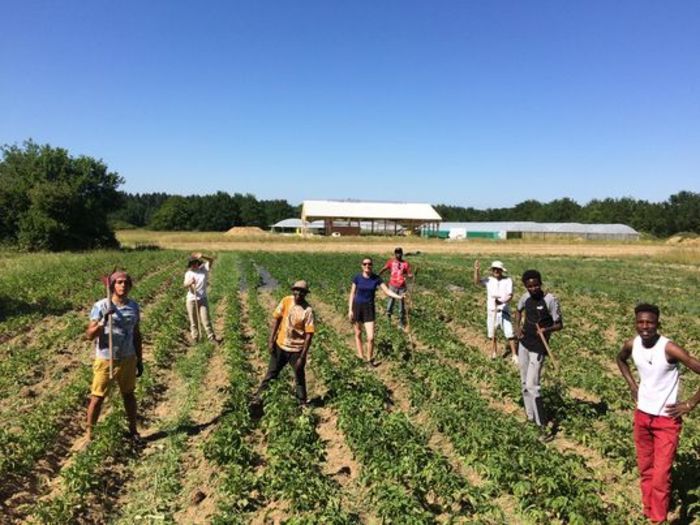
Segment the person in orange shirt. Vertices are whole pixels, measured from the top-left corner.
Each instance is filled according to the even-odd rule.
[[[294,368],[296,381],[296,396],[300,405],[307,405],[307,397],[305,375],[305,363],[315,330],[313,309],[306,301],[306,296],[309,292],[308,284],[303,279],[294,283],[292,287],[292,295],[284,297],[273,312],[273,321],[269,341],[270,359],[267,372],[254,398],[259,402],[259,394],[266,389],[270,382],[278,377],[285,365],[289,363]]]

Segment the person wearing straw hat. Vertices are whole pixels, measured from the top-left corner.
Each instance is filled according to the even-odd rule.
[[[186,298],[186,304],[190,327],[190,335],[193,343],[203,336],[202,331],[205,331],[209,341],[219,343],[221,340],[214,335],[209,313],[207,291],[207,279],[214,259],[201,253],[192,253],[188,260],[187,270],[184,277],[183,286],[188,290]]]
[[[271,381],[277,378],[285,365],[290,364],[294,370],[296,382],[296,396],[300,405],[304,406],[307,402],[307,396],[305,376],[305,366],[309,350],[315,330],[313,309],[305,299],[310,290],[306,280],[298,280],[291,286],[292,294],[283,298],[273,312],[273,320],[268,344],[270,352],[270,359],[267,372],[255,396],[255,400],[259,402],[260,393],[265,390]]]
[[[87,339],[95,341],[95,359],[93,365],[93,377],[90,401],[87,412],[87,429],[86,438],[88,442],[92,439],[93,429],[99,418],[104,399],[113,382],[117,383],[121,393],[128,422],[130,436],[134,439],[139,440],[136,423],[137,417],[137,402],[134,394],[137,378],[143,373],[142,350],[142,339],[139,327],[140,315],[140,306],[128,296],[133,284],[130,276],[125,271],[115,271],[108,278],[110,297],[102,299],[93,305],[90,315],[90,321],[86,331]],[[113,373],[110,377],[110,356],[113,361]],[[111,338],[109,331],[111,326]]]
[[[522,276],[522,281],[527,291],[523,295],[518,302],[515,316],[516,334],[519,341],[518,355],[523,399],[528,420],[533,422],[540,427],[544,427],[548,422],[540,394],[540,384],[542,368],[548,353],[548,342],[552,332],[558,331],[563,328],[563,323],[560,304],[557,298],[549,292],[545,293],[542,288],[542,278],[540,272],[531,269],[524,272]]]
[[[502,262],[498,260],[492,262],[490,269],[491,275],[482,279],[480,272],[480,262],[476,259],[474,266],[473,282],[476,285],[485,287],[487,292],[487,335],[492,341],[492,351],[491,358],[497,358],[497,344],[496,331],[499,327],[510,344],[512,362],[518,364],[517,349],[511,319],[511,313],[509,303],[513,296],[513,283],[511,278],[506,276],[507,271]]]
[[[695,395],[680,401],[680,362],[695,373],[700,375],[700,360],[692,356],[684,349],[658,332],[660,311],[656,305],[643,303],[634,307],[636,336],[624,343],[617,357],[617,364],[630,389],[631,396],[636,404],[633,433],[639,470],[644,515],[653,523],[665,523],[671,495],[671,471],[679,441],[682,425],[682,416],[690,413],[700,402],[700,388]],[[632,374],[628,362],[630,358],[634,361],[640,380],[638,384]]]

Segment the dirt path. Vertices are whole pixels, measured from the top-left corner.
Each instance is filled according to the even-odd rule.
[[[202,446],[216,429],[218,420],[222,415],[226,398],[225,393],[229,381],[225,359],[221,346],[217,346],[208,364],[208,371],[202,383],[202,389],[199,395],[200,401],[191,413],[192,425],[196,431],[189,437],[185,453],[182,458],[181,472],[185,472],[177,506],[180,510],[175,513],[174,518],[177,523],[208,523],[216,512],[218,499],[220,480],[220,469],[205,458]],[[217,306],[213,331],[217,334],[224,334],[227,302],[223,299]]]

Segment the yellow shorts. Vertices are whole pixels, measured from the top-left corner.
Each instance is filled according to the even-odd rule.
[[[136,381],[136,356],[131,356],[124,359],[113,361],[113,378],[110,382],[109,375],[109,360],[95,359],[93,366],[93,378],[91,392],[93,396],[105,397],[108,392],[112,382],[116,381],[122,394],[132,393],[135,389]]]

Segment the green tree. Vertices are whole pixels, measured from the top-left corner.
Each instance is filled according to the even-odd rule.
[[[86,156],[72,157],[67,150],[46,145],[39,145],[30,140],[24,143],[23,147],[6,145],[1,148],[0,177],[0,241],[31,250],[70,250],[117,246],[117,241],[107,222],[107,214],[122,205],[117,187],[124,182],[118,174],[109,171],[103,162]]]
[[[149,225],[152,230],[163,231],[188,230],[193,229],[191,226],[195,212],[193,204],[193,200],[180,196],[170,196],[152,216]]]
[[[682,191],[671,196],[668,200],[668,204],[667,208],[671,222],[671,233],[682,232],[689,232],[700,233],[700,193],[686,191]]]

